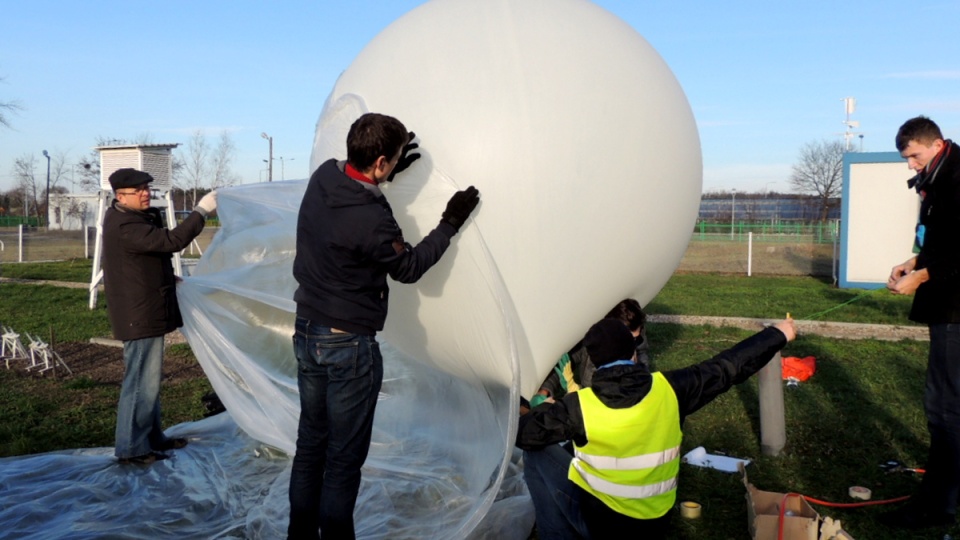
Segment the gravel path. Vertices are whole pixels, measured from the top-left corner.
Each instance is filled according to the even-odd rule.
[[[842,339],[871,339],[891,341],[898,341],[902,339],[911,339],[921,341],[929,341],[929,336],[927,326],[908,326],[796,320],[798,334],[809,334]],[[688,325],[730,326],[750,330],[756,330],[767,324],[775,323],[779,320],[727,317],[690,316],[682,315],[659,315],[653,314],[648,316],[648,321],[654,323],[670,323]]]

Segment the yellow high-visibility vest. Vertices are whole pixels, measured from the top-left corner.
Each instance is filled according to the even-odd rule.
[[[575,454],[568,472],[569,479],[619,513],[638,519],[653,519],[665,515],[675,504],[682,435],[679,422],[679,408],[675,392],[660,372],[655,372],[649,394],[637,405],[624,409],[613,409],[604,405],[594,393],[592,388],[581,389],[578,393],[588,443],[582,447],[575,446]]]

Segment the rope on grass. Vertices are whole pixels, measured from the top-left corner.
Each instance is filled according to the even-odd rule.
[[[858,295],[851,299],[832,307],[805,317],[802,320],[811,320],[826,314],[847,305],[866,297],[876,293],[876,292],[886,290],[885,288],[878,288]]]

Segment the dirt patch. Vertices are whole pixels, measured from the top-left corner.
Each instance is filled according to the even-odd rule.
[[[49,372],[37,373],[36,369],[28,371],[24,368],[30,363],[24,360],[12,360],[10,364],[11,370],[25,377],[55,377],[59,379],[73,379],[86,378],[100,385],[120,385],[123,379],[124,369],[122,348],[111,346],[81,342],[65,342],[56,344],[54,348],[73,373],[69,374],[59,366],[54,373]],[[174,383],[205,376],[199,364],[188,350],[166,348],[162,370],[164,381]]]

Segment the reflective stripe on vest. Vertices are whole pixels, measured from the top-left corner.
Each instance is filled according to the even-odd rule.
[[[653,519],[666,514],[675,503],[682,434],[679,423],[679,409],[675,392],[660,372],[652,374],[651,390],[640,403],[625,409],[613,409],[604,405],[590,388],[579,390],[578,395],[583,415],[587,444],[577,448],[568,473],[569,479],[619,513],[639,519]]]

